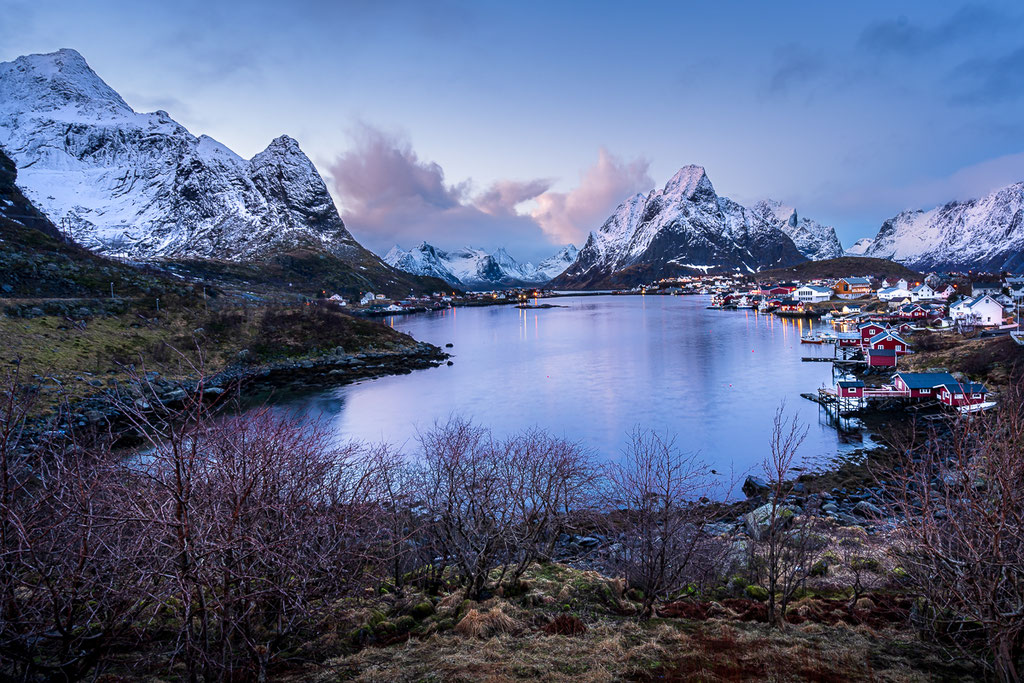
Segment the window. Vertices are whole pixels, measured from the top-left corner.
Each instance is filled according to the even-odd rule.
[[[903,349],[902,345],[897,344],[895,348],[896,351],[902,351]]]
[[[921,389],[920,392],[922,394],[930,394],[931,390],[932,389]]]
[[[957,399],[963,399],[965,395],[957,393],[959,394],[955,394],[954,398]]]
[[[974,393],[973,395],[972,393],[972,398],[977,399],[981,399],[982,397],[983,396],[979,393]]]

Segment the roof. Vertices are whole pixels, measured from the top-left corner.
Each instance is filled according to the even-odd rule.
[[[890,337],[906,345],[907,343],[898,335],[894,333],[890,330],[886,330],[875,335],[869,339],[869,343],[875,343],[876,341],[880,341],[885,338]]]
[[[877,326],[883,329],[887,328],[885,324],[874,321],[867,321],[858,324],[858,329],[863,329],[869,326]]]
[[[841,278],[840,281],[845,281],[849,285],[859,285],[870,286],[870,282],[867,278],[859,277],[849,277],[845,278]]]
[[[987,298],[992,300],[996,305],[1000,305],[994,298],[987,294],[983,294],[969,299],[964,299],[954,304],[954,307],[959,306],[965,306],[969,308],[973,308],[980,304]]]
[[[941,385],[952,393],[987,393],[987,388],[982,384],[968,381],[962,382],[954,381],[950,382],[946,382]]]
[[[878,356],[882,357],[889,356],[896,356],[896,351],[888,349],[877,349],[869,348],[867,352],[869,356]]]
[[[907,386],[912,389],[929,389],[947,383],[957,383],[951,374],[945,372],[927,373],[918,373],[901,372],[896,373]]]
[[[925,284],[921,284],[911,290],[913,292],[918,292],[924,289],[928,289],[934,291],[929,285]]]
[[[858,380],[841,380],[837,382],[837,386],[843,388],[860,388],[865,386],[865,382]]]
[[[821,293],[825,294],[826,293],[831,295],[832,291],[830,288],[813,285],[803,285],[797,290],[808,289]]]

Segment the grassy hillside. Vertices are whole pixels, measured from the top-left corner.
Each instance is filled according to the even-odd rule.
[[[821,278],[835,278],[851,276],[875,277],[881,279],[894,277],[920,281],[923,275],[900,264],[886,259],[855,257],[840,257],[840,258],[818,261],[810,261],[791,267],[766,270],[757,274],[758,279],[772,278],[783,280],[789,279],[802,280]]]

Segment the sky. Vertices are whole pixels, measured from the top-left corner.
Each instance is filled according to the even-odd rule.
[[[541,259],[569,241],[580,245],[628,195],[660,187],[681,165],[703,164],[718,193],[747,204],[769,196],[797,208],[801,215],[835,226],[844,246],[876,232],[883,221],[901,211],[975,197],[1024,178],[1024,4],[1016,2],[871,1],[602,2],[411,0],[306,0],[276,1],[0,0],[0,62],[25,54],[73,48],[138,111],[164,110],[195,134],[207,134],[249,158],[283,132],[297,139],[323,175],[353,235],[377,252],[426,240],[442,248],[506,246],[519,259]]]

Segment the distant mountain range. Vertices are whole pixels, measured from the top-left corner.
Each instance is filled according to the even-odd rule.
[[[874,239],[858,241],[857,245],[863,245],[862,255],[893,260],[920,271],[939,270],[967,270],[1024,272],[1024,181],[997,190],[979,199],[951,202],[928,211],[905,211],[884,222]]]
[[[681,169],[659,190],[653,190],[647,195],[637,194],[623,202],[599,229],[592,232],[573,264],[551,284],[556,287],[589,288],[629,286],[671,275],[730,271],[752,273],[765,268],[789,266],[814,258],[829,258],[842,254],[842,247],[833,229],[798,216],[795,210],[770,200],[762,201],[749,208],[717,194],[703,167],[692,164]]]
[[[490,253],[482,249],[469,247],[451,251],[444,251],[424,242],[408,251],[396,245],[384,256],[384,261],[394,267],[413,274],[440,278],[453,286],[473,290],[482,290],[543,284],[560,274],[575,261],[578,252],[574,245],[568,245],[536,266],[531,263],[518,263],[503,247]]]
[[[333,261],[317,272],[332,272],[331,281],[348,289],[385,289],[398,292],[435,287],[393,270],[361,245],[350,235],[320,175],[294,139],[280,135],[264,150],[247,161],[208,136],[195,137],[165,112],[137,113],[93,71],[77,51],[65,49],[54,53],[31,55],[0,64],[0,145],[18,166],[18,186],[44,214],[80,244],[102,254],[128,257],[139,260],[168,259],[186,260],[205,259],[240,262],[278,261],[291,254],[318,253]]]

